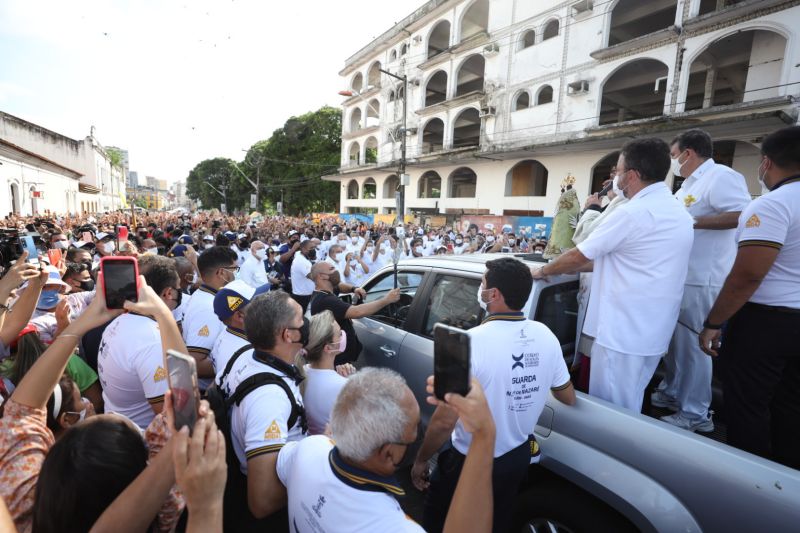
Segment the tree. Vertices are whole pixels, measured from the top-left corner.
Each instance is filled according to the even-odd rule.
[[[200,162],[189,174],[186,181],[186,193],[190,198],[201,201],[203,206],[210,208],[219,206],[226,201],[222,195],[223,191],[227,197],[227,210],[231,212],[244,207],[242,178],[235,169],[233,161],[227,158],[218,157]],[[249,193],[247,198],[249,202]]]
[[[106,153],[108,157],[109,162],[111,166],[121,169],[123,168],[123,155],[118,149],[114,148],[106,148]]]

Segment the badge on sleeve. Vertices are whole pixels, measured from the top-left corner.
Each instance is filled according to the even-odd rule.
[[[208,337],[210,333],[207,325],[204,325],[198,332],[198,336],[204,337]]]
[[[281,438],[281,434],[280,427],[274,419],[265,432],[264,436],[264,440],[272,440]]]
[[[155,382],[163,381],[167,376],[165,369],[163,367],[159,366],[156,370],[153,376],[154,383]]]
[[[759,217],[755,214],[753,214],[747,221],[745,225],[746,228],[749,228],[760,227],[760,221]]]
[[[685,207],[689,208],[690,206],[694,204],[697,200],[693,195],[689,194],[684,199]]]

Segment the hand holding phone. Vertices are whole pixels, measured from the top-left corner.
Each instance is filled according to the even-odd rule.
[[[199,416],[200,396],[197,377],[196,362],[192,356],[169,349],[165,355],[169,386],[171,394],[175,428],[178,431],[185,426],[189,427],[190,435]]]
[[[39,265],[39,251],[35,244],[32,236],[22,236],[20,240],[23,250],[28,252],[28,262],[31,264]]]
[[[437,323],[434,327],[434,374],[435,396],[443,401],[446,394],[452,392],[465,395],[469,392],[470,372],[470,337],[466,331]]]
[[[106,256],[101,259],[100,268],[102,275],[102,289],[104,293],[107,309],[123,309],[123,305],[126,300],[134,302],[138,302],[138,263],[135,258],[123,256]]]

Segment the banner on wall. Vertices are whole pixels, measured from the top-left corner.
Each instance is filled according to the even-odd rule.
[[[390,225],[394,224],[396,219],[396,215],[392,214],[377,214],[373,216],[374,223],[377,224],[383,223],[385,225]],[[415,219],[414,215],[406,214],[404,217],[404,221],[407,223],[413,223]]]
[[[365,223],[370,225],[374,223],[374,215],[356,214],[345,213],[341,213],[337,216],[346,222],[350,222],[354,220]]]
[[[461,231],[466,232],[472,223],[478,227],[479,232],[493,231],[498,233],[503,231],[504,227],[510,226],[511,231],[516,235],[521,235],[538,238],[547,238],[551,233],[553,217],[530,217],[475,215],[475,216],[463,216],[457,226]]]

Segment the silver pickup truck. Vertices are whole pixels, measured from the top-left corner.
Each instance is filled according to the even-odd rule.
[[[660,420],[624,409],[580,392],[575,406],[562,405],[551,396],[534,430],[542,451],[541,463],[530,468],[528,485],[520,492],[515,519],[519,531],[660,531],[664,532],[725,531],[800,531],[800,472],[731,447],[710,438],[674,428]],[[405,377],[423,408],[423,423],[433,414],[425,399],[424,380],[432,373],[433,325],[440,321],[466,330],[479,324],[484,315],[475,298],[487,261],[498,255],[442,256],[402,261],[398,266],[398,285],[403,293],[399,302],[383,309],[378,315],[353,321],[355,329],[364,347],[359,365],[393,368]],[[562,276],[534,283],[528,317],[546,324],[560,340],[568,364],[575,349],[578,281],[576,276]],[[363,285],[369,301],[380,298],[395,285],[392,265],[377,272]],[[534,267],[530,255],[519,258]]]

